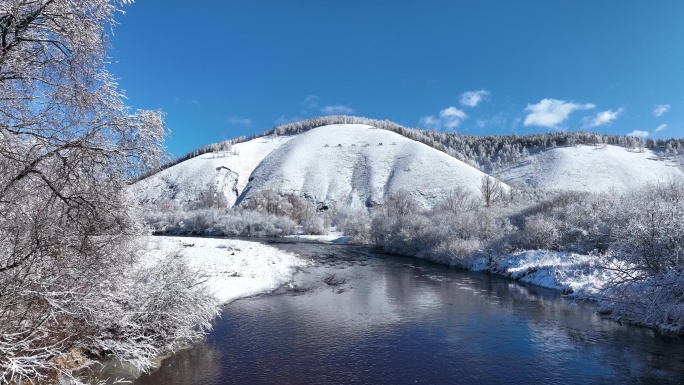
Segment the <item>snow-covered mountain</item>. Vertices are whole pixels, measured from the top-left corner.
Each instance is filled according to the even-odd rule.
[[[267,155],[292,138],[274,136],[257,138],[249,141],[233,145],[230,150],[206,153],[187,160],[168,168],[137,182],[131,186],[131,192],[142,204],[157,203],[164,200],[172,200],[183,205],[199,200],[202,195],[207,193],[224,195],[229,206],[234,203],[247,184],[251,173]]]
[[[456,187],[462,187],[478,195],[483,173],[464,163],[433,148],[390,131],[359,124],[340,124],[319,127],[295,136],[268,155],[255,169],[238,202],[248,198],[254,191],[271,190],[302,195],[316,202],[330,203],[337,202],[350,206],[370,206],[384,201],[387,196],[405,190],[418,202],[425,206],[432,206],[441,195]]]
[[[364,206],[383,202],[388,195],[404,190],[425,206],[430,206],[445,192],[459,186],[478,194],[483,173],[468,165],[431,147],[392,132],[359,124],[341,124],[319,127],[294,136],[266,136],[233,145],[232,150],[200,155],[163,170],[132,185],[131,192],[142,203],[146,204],[169,200],[184,204],[198,201],[204,193],[222,194],[230,205],[241,202],[256,191],[273,190],[283,193],[295,193],[326,204],[337,202],[353,206]]]
[[[502,180],[513,185],[524,185],[533,187],[600,192],[612,190],[620,192],[644,185],[650,182],[665,181],[671,178],[684,175],[680,163],[680,157],[663,158],[648,149],[639,150],[610,145],[578,145],[565,147],[557,147],[534,154],[496,174]]]
[[[462,187],[478,195],[483,173],[465,163],[430,146],[388,129],[378,129],[366,124],[347,123],[316,126],[294,131],[289,136],[272,134],[235,144],[230,148],[215,146],[224,150],[205,153],[175,164],[132,185],[131,192],[141,203],[148,204],[169,200],[183,205],[203,200],[207,195],[223,197],[228,205],[239,204],[258,191],[271,190],[302,195],[316,202],[330,203],[335,202],[351,206],[367,206],[382,202],[391,194],[404,190],[425,206],[431,206],[443,193],[456,187]],[[646,148],[641,150],[609,145],[588,145],[584,144],[536,150],[496,172],[495,177],[512,185],[569,190],[596,191],[626,191],[649,182],[663,181],[683,175],[680,155],[663,157]],[[406,129],[407,135],[420,137],[421,131]]]

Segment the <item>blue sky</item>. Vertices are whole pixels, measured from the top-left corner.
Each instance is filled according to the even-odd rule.
[[[342,113],[394,121],[402,125],[479,135],[583,130],[657,138],[684,137],[684,1],[540,0],[404,1],[400,0],[294,1],[163,1],[139,0],[119,16],[112,43],[110,71],[117,77],[133,109],[163,109],[173,136],[166,141],[170,152],[178,156],[206,144],[263,131],[278,123],[333,113]]]

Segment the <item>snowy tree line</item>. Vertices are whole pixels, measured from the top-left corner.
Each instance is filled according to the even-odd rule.
[[[130,111],[106,67],[109,33],[120,5],[131,1],[83,0],[0,0],[0,189],[0,383],[63,383],[72,377],[72,369],[88,359],[107,356],[131,363],[141,369],[150,369],[156,355],[201,338],[219,309],[215,299],[206,291],[201,278],[181,259],[172,255],[158,263],[140,260],[139,235],[146,232],[140,216],[123,191],[131,179],[160,164],[166,132],[161,111]]]

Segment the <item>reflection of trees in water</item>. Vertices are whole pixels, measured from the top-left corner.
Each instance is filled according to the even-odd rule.
[[[651,329],[622,325],[594,314],[592,324],[575,322],[576,317],[565,320],[556,329],[555,339],[543,338],[549,334],[548,326],[536,321],[530,321],[530,327],[536,337],[542,352],[549,352],[561,346],[573,347],[585,357],[603,366],[611,369],[617,378],[630,378],[635,383],[684,383],[684,346],[680,337],[675,335],[659,335]],[[679,373],[678,381],[667,380],[670,373]],[[546,347],[541,345],[551,345]]]
[[[162,384],[169,385],[208,384],[216,383],[221,376],[221,355],[219,349],[204,343],[200,343],[193,347],[180,351],[167,359],[163,360],[159,368],[151,373],[140,377],[134,382],[137,385],[158,385]]]
[[[435,322],[435,318],[446,319],[468,315],[479,319],[472,327],[496,333],[502,326],[498,323],[511,317],[527,319],[529,334],[521,337],[542,355],[565,350],[574,354],[584,354],[591,360],[613,370],[617,376],[658,379],[663,376],[662,370],[680,373],[684,381],[684,345],[678,336],[659,336],[650,329],[622,325],[596,314],[591,304],[577,303],[562,297],[557,291],[519,283],[487,274],[476,274],[423,261],[398,257],[385,263],[373,264],[373,283],[383,286],[372,290],[364,289],[352,294],[360,296],[385,295],[383,301],[391,303],[400,315],[396,318],[418,322]],[[454,339],[472,338],[472,336],[459,336]]]
[[[397,277],[394,282],[395,286],[411,287],[412,284],[434,288],[433,294],[438,296],[441,306],[451,305],[473,307],[480,314],[492,313],[500,316],[503,309],[526,313],[533,343],[536,348],[545,344],[539,353],[546,354],[564,349],[570,352],[583,354],[615,372],[615,376],[650,381],[664,381],[663,371],[681,373],[684,381],[684,346],[679,336],[660,336],[650,329],[622,325],[596,314],[590,304],[575,303],[564,299],[555,291],[514,282],[486,274],[479,275],[465,272],[431,272],[431,270],[444,270],[439,267],[425,267],[426,273],[419,276],[411,276],[412,283],[408,284],[403,277]],[[399,294],[403,304],[409,305],[414,294],[409,290],[387,290]],[[452,280],[433,280],[431,274],[448,277],[457,276]],[[454,285],[459,286],[459,282],[467,282],[466,289],[458,291],[452,289]]]
[[[471,370],[487,372],[492,380],[503,374],[519,375],[520,382],[542,382],[554,378],[562,382],[583,375],[591,382],[601,378],[625,382],[629,379],[644,382],[664,382],[662,376],[680,375],[675,381],[684,379],[684,344],[675,336],[671,341],[654,335],[652,331],[622,325],[602,318],[580,303],[574,305],[554,291],[516,283],[500,277],[467,272],[413,259],[397,257],[369,258],[367,251],[355,260],[356,248],[320,245],[289,246],[289,250],[308,258],[321,258],[324,268],[310,269],[298,278],[312,288],[303,295],[286,294],[238,301],[228,306],[207,343],[179,354],[164,362],[161,372],[138,380],[137,384],[194,384],[236,382],[249,380],[273,383],[306,381],[311,382],[407,382],[401,374],[426,372],[425,381],[453,379],[459,365],[472,376]],[[331,273],[345,282],[333,288],[324,281]],[[339,287],[348,289],[338,295]],[[534,369],[543,364],[544,370]]]

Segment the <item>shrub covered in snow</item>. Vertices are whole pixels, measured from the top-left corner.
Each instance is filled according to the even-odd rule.
[[[534,250],[536,249],[553,250],[558,248],[559,234],[559,230],[554,220],[543,216],[543,215],[538,214],[527,218],[525,218],[524,227],[522,231],[522,248]]]
[[[89,331],[90,339],[82,348],[92,356],[103,357],[109,356],[132,364],[141,370],[148,370],[153,364],[153,360],[159,353],[173,350],[202,338],[206,332],[212,328],[211,320],[219,314],[219,304],[203,281],[203,276],[197,270],[190,268],[187,262],[179,254],[172,254],[152,264],[138,263],[120,276],[110,278],[101,284],[114,286],[110,297],[102,298],[92,298],[92,301],[100,301],[101,306],[89,309],[92,321],[87,325],[94,329]]]
[[[298,226],[308,234],[325,234],[330,226],[332,213],[319,210],[316,203],[294,194],[282,194],[269,190],[254,193],[243,205],[233,208],[228,208],[213,199],[201,200],[208,205],[199,205],[195,202],[185,206],[168,202],[144,207],[144,216],[148,225],[158,234],[184,235],[231,236],[256,237],[277,237],[294,234]]]
[[[186,211],[182,210],[167,212],[146,211],[145,217],[149,226],[158,234],[177,235],[233,236],[254,237],[278,237],[295,233],[297,223],[289,217],[275,215],[247,209],[222,209],[207,209]]]
[[[349,208],[344,208],[337,211],[332,220],[332,224],[338,228],[346,236],[355,242],[362,243],[370,243],[371,239],[371,221],[369,211],[364,208],[359,208],[355,209]]]

